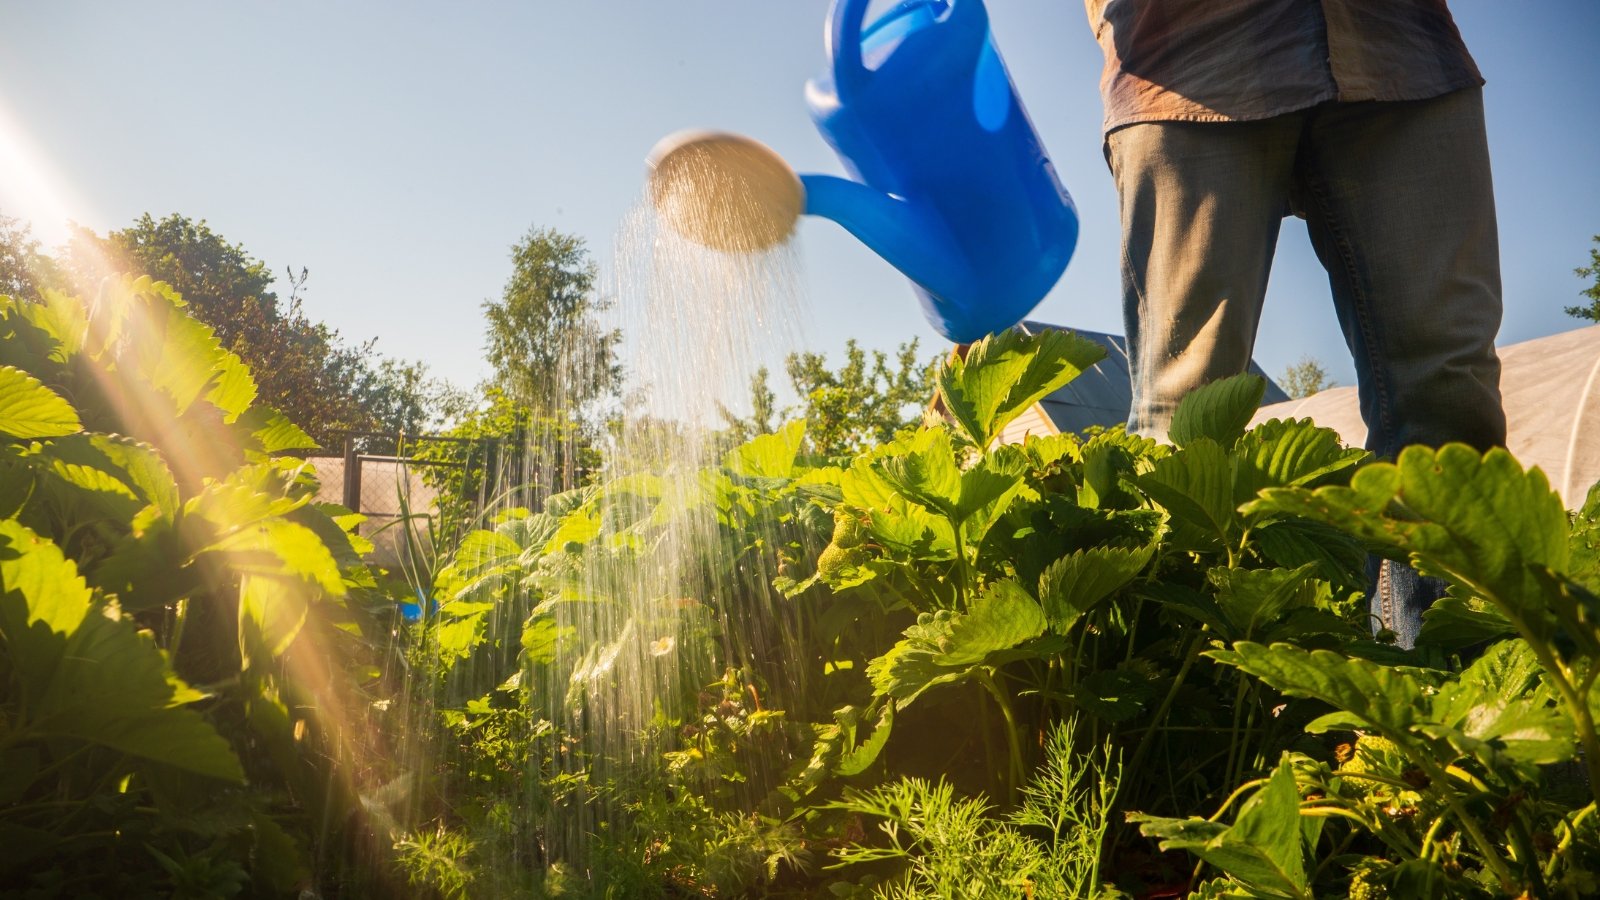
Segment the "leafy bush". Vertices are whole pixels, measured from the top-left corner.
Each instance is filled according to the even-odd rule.
[[[281,453],[311,446],[303,432],[273,410],[252,404],[257,390],[249,372],[165,285],[143,278],[109,282],[92,304],[48,290],[38,302],[0,297],[0,753],[0,881],[31,888],[30,896],[268,896],[315,885],[330,872],[313,870],[356,806],[350,792],[373,767],[373,733],[364,719],[374,654],[361,634],[377,630],[370,575],[358,557],[365,543],[351,532],[358,518],[311,502],[317,486],[307,465]]]

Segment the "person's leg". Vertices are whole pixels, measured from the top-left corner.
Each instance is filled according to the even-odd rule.
[[[1483,450],[1505,444],[1505,422],[1499,394],[1499,362],[1494,347],[1502,309],[1497,228],[1480,90],[1473,88],[1426,101],[1327,105],[1314,111],[1300,150],[1296,191],[1315,248],[1328,273],[1339,318],[1357,366],[1361,409],[1368,428],[1367,449],[1389,459],[1412,443],[1433,446],[1459,440]]]
[[[1133,394],[1129,431],[1164,440],[1175,406],[1184,394],[1210,381],[1243,372],[1248,366],[1282,217],[1287,213],[1295,147],[1304,118],[1294,115],[1251,123],[1148,123],[1123,127],[1107,137],[1107,154],[1120,195],[1124,307]]]
[[[1423,102],[1335,104],[1316,109],[1309,122],[1296,171],[1297,202],[1306,215],[1314,247],[1328,271],[1338,314],[1357,366],[1361,411],[1368,428],[1367,449],[1390,459],[1407,445],[1463,441],[1481,450],[1505,443],[1505,421],[1499,394],[1499,365],[1493,344],[1502,317],[1497,232],[1480,90],[1470,89]],[[1394,631],[1401,646],[1412,646],[1420,629],[1422,612],[1442,594],[1443,584],[1419,577],[1409,567],[1386,561],[1375,568],[1371,607],[1381,627]]]

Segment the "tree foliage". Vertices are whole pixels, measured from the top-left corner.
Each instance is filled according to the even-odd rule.
[[[1569,316],[1594,322],[1600,322],[1600,235],[1594,235],[1593,240],[1597,247],[1590,247],[1590,262],[1588,266],[1576,268],[1575,273],[1579,278],[1592,279],[1593,283],[1581,290],[1580,294],[1589,300],[1589,306],[1571,306],[1564,310]]]
[[[865,351],[852,339],[846,343],[844,364],[837,370],[829,369],[825,355],[810,352],[790,354],[786,364],[788,376],[800,403],[786,412],[799,415],[806,421],[807,441],[813,452],[828,455],[849,454],[892,439],[896,433],[921,421],[921,409],[932,399],[934,360],[918,361],[918,340],[900,344],[891,363],[888,354],[881,350]]]
[[[1290,398],[1297,399],[1310,396],[1321,391],[1337,386],[1337,382],[1331,379],[1318,359],[1305,354],[1299,361],[1287,367],[1280,380],[1280,385]]]
[[[33,238],[31,229],[26,222],[0,214],[0,295],[33,298],[42,287],[55,286],[60,276],[52,259],[41,251],[38,241]]]
[[[499,300],[482,304],[488,323],[486,351],[498,382],[509,398],[543,416],[582,413],[593,403],[615,395],[623,377],[618,355],[621,330],[605,328],[596,318],[611,305],[595,291],[596,269],[581,238],[552,228],[532,228],[511,249],[513,269]]]
[[[339,431],[414,431],[431,422],[440,385],[428,378],[423,364],[384,359],[374,353],[374,339],[358,344],[347,343],[338,332],[306,315],[303,294],[308,271],[287,272],[290,296],[284,301],[271,289],[275,278],[264,263],[207,226],[176,213],[158,220],[146,213],[128,227],[101,237],[83,228],[63,257],[62,266],[87,296],[106,275],[133,271],[166,282],[182,295],[192,315],[212,328],[223,346],[237,354],[255,373],[261,401],[281,411],[326,446],[334,442]]]

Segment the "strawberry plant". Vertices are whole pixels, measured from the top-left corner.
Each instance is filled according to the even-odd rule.
[[[369,753],[359,670],[374,656],[362,634],[378,604],[348,512],[312,503],[316,483],[308,466],[283,452],[312,446],[302,431],[271,409],[253,405],[256,389],[248,369],[160,282],[111,280],[91,303],[49,291],[37,302],[0,297],[0,766],[0,881],[30,887],[30,896],[265,896],[311,885],[332,873],[314,870],[322,822],[343,822]]]

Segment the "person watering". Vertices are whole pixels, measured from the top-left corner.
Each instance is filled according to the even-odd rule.
[[[1406,445],[1462,441],[1483,451],[1506,440],[1494,341],[1503,313],[1497,232],[1479,72],[1442,0],[1086,0],[1088,18],[1103,52],[1104,150],[1120,199],[1124,312],[1133,385],[1129,430],[1163,439],[1179,398],[1197,386],[1244,371],[1249,363],[1281,220],[1290,213],[1305,219],[1316,254],[1327,271],[1337,316],[1357,369],[1360,410],[1368,428],[1367,450],[1391,459]],[[1410,647],[1440,586],[1386,560],[1376,575],[1372,612]]]

